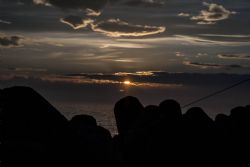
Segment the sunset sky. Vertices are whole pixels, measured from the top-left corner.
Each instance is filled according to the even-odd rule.
[[[82,111],[104,110],[105,107],[97,107],[101,104],[109,106],[113,105],[116,100],[126,95],[137,95],[145,105],[149,103],[157,103],[166,98],[174,98],[180,101],[183,105],[200,97],[246,78],[250,78],[250,0],[209,0],[205,1],[197,0],[67,0],[0,0],[0,88],[16,85],[25,85],[33,87],[62,110],[73,112],[74,106],[82,104]],[[226,110],[233,106],[242,105],[248,102],[250,84],[248,83],[233,91],[197,105],[208,109],[213,116],[213,111]],[[69,104],[72,108],[67,108],[65,104]],[[237,97],[237,101],[229,96]],[[208,107],[216,102],[219,104]]]

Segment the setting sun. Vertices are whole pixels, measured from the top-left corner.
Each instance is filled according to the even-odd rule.
[[[122,83],[126,85],[131,85],[131,82],[128,80],[126,80]]]

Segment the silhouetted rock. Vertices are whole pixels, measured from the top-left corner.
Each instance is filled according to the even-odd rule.
[[[192,128],[199,128],[197,129],[204,128],[211,128],[211,127],[213,124],[213,120],[199,107],[194,107],[190,109],[184,114],[184,118],[186,122],[187,120],[189,124],[190,122],[190,126],[192,126]]]
[[[76,166],[98,166],[105,165],[110,166],[112,163],[112,149],[111,142],[112,138],[110,132],[104,128],[97,125],[95,118],[91,116],[87,115],[78,115],[73,117],[69,123],[70,128],[73,133],[72,140],[71,154],[70,156],[72,160],[73,160],[71,165]]]
[[[197,140],[197,145],[202,140],[206,140],[211,137],[212,137],[211,135],[213,134],[215,129],[215,125],[213,121],[201,108],[197,107],[192,107],[194,108],[189,109],[183,116],[185,132],[187,133],[187,137],[188,137],[193,141]]]
[[[213,121],[201,108],[197,107],[193,107],[188,110],[183,116],[183,131],[185,142],[183,146],[184,150],[185,160],[185,162],[191,165],[197,166],[202,162],[206,163],[207,165],[211,165],[216,161],[214,156],[209,156],[213,153],[214,149],[215,137],[215,126]]]
[[[75,116],[71,119],[70,124],[71,127],[79,128],[80,127],[96,127],[97,125],[97,123],[94,117],[87,115],[79,115]]]
[[[159,111],[161,115],[161,116],[170,121],[171,121],[171,122],[180,120],[182,116],[180,104],[174,100],[166,100],[162,102],[161,102],[159,106]]]
[[[224,114],[218,114],[215,119],[215,123],[217,130],[218,135],[228,135],[229,133],[230,127],[231,129],[230,125],[231,121],[230,122],[230,117]]]
[[[245,153],[249,151],[250,147],[250,142],[249,144],[250,136],[250,114],[249,110],[245,107],[240,106],[235,108],[234,107],[231,111],[230,116],[229,115],[231,122],[230,136],[230,146],[231,152],[234,152],[234,154],[230,155],[230,159],[232,163],[237,164],[237,162],[241,164],[239,165],[242,166],[244,162],[245,164],[249,164],[248,156]]]
[[[2,118],[3,120],[2,115],[2,111],[3,103],[2,105],[3,100],[2,91],[0,88],[0,166],[3,166],[2,162],[3,160],[3,152],[2,141],[3,131],[2,126],[3,128],[3,123]]]
[[[248,135],[250,132],[250,114],[249,110],[245,107],[240,106],[231,110],[230,117],[232,125],[232,128],[233,132],[239,135]]]
[[[182,115],[179,103],[173,100],[165,100],[158,106],[150,105],[144,108],[137,98],[129,96],[122,99],[117,102],[114,109],[119,134],[112,138],[110,132],[106,129],[98,125],[94,117],[87,115],[79,115],[75,116],[69,121],[62,115],[49,103],[31,88],[23,87],[14,87],[9,89],[0,90],[0,166],[7,167],[25,166],[29,167],[60,166],[90,166],[94,167],[107,166],[131,167],[144,166],[178,166],[200,166],[204,165],[211,166],[247,166],[249,163],[249,158],[247,153],[250,149],[250,106],[242,107],[237,107],[231,110],[230,115],[218,114],[214,122],[200,107],[194,107],[190,109]]]
[[[222,124],[223,126],[228,124],[229,123],[228,120],[229,122],[229,117],[227,115],[223,114],[219,114],[217,115],[216,115],[215,119],[215,123]]]
[[[216,133],[215,131],[216,137],[216,141],[214,142],[214,146],[215,150],[214,155],[216,158],[217,163],[219,166],[232,165],[231,163],[230,165],[229,159],[232,154],[231,152],[232,147],[230,146],[232,145],[230,132],[231,128],[231,122],[230,117],[224,114],[218,114],[215,119]]]
[[[111,139],[111,135],[109,131],[102,127],[98,126],[96,121],[94,117],[87,115],[76,115],[78,116],[74,116],[69,123],[70,129],[71,129],[75,132],[76,132],[80,135],[84,137],[85,137],[93,133],[97,133],[93,135],[101,135],[98,137],[102,137],[108,140],[109,140]]]
[[[115,104],[114,111],[115,116],[118,130],[119,133],[125,133],[129,131],[130,130],[132,130],[137,127],[138,121],[142,115],[144,108],[142,104],[140,103],[138,99],[134,97],[129,96],[120,100]]]
[[[1,91],[1,117],[2,121],[1,132],[1,142],[3,143],[4,155],[4,165],[9,166],[18,166],[22,165],[31,166],[43,166],[46,162],[54,160],[59,164],[60,150],[64,150],[64,139],[66,139],[67,133],[66,127],[68,122],[64,116],[62,115],[40,95],[30,88],[24,87],[11,87],[13,88],[8,88]]]
[[[2,90],[3,102],[2,115],[4,123],[5,133],[4,137],[8,139],[27,138],[31,139],[46,140],[50,140],[54,136],[67,125],[67,119],[62,115],[51,105],[41,96],[32,89],[25,87],[15,87]]]
[[[249,112],[250,110],[250,105],[247,105],[246,107]]]
[[[155,105],[148,105],[150,106],[146,106],[141,116],[138,120],[138,124],[140,128],[151,128],[149,127],[154,126],[153,123],[154,125],[156,121],[159,121],[160,116],[159,111],[159,107]]]

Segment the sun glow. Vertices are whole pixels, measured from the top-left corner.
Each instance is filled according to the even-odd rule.
[[[126,85],[131,85],[132,83],[128,80],[126,80],[122,83]]]

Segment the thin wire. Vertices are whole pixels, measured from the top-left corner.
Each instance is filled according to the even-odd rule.
[[[245,83],[250,81],[250,77],[249,79],[246,79],[236,83],[230,86],[223,89],[210,94],[194,101],[187,104],[181,107],[184,108],[185,108],[192,105],[207,99],[209,98],[217,95],[227,91],[233,88]]]

